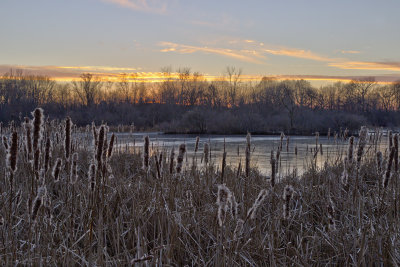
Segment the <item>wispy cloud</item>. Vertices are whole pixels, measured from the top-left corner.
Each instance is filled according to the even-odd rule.
[[[374,62],[354,61],[346,61],[342,62],[328,63],[329,66],[338,68],[343,69],[352,69],[367,70],[371,70],[400,71],[400,62]]]
[[[293,57],[297,58],[308,59],[318,61],[328,62],[331,61],[336,61],[337,59],[332,58],[323,56],[312,52],[308,50],[297,49],[293,48],[283,48],[281,49],[264,49],[263,51],[270,54],[277,55]]]
[[[263,60],[259,60],[266,57],[258,51],[253,49],[253,50],[244,49],[238,50],[236,49],[218,48],[203,46],[196,46],[180,44],[169,42],[160,42],[158,46],[166,47],[160,50],[162,52],[176,52],[182,54],[189,54],[199,52],[211,54],[216,54],[221,55],[227,57],[234,58],[243,61],[255,63],[259,64],[263,64]]]
[[[360,51],[354,50],[341,50],[341,53],[344,54],[357,54],[362,53]]]
[[[128,8],[133,10],[146,12],[153,13],[163,14],[165,13],[167,9],[167,5],[166,1],[156,0],[102,0],[103,2],[107,2],[115,4],[125,8]]]

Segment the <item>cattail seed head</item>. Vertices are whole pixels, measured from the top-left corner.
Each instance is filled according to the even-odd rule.
[[[350,164],[353,160],[353,150],[354,140],[354,136],[351,136],[349,140],[348,150],[347,159]]]
[[[46,140],[45,151],[45,161],[44,166],[45,172],[47,172],[49,168],[51,153],[51,141],[49,135]]]
[[[149,152],[150,148],[149,147],[150,143],[149,140],[149,136],[145,136],[144,139],[143,156],[143,168],[146,170],[148,170],[149,166]]]
[[[113,150],[114,143],[115,139],[115,134],[113,133],[111,137],[110,142],[108,148],[107,157],[110,158],[111,158]]]
[[[204,156],[204,160],[206,164],[208,164],[209,158],[209,145],[208,143],[204,143],[204,148],[203,150],[204,154],[203,152]]]
[[[96,158],[97,164],[99,169],[101,169],[102,157],[104,143],[105,131],[105,126],[103,125],[101,125],[98,136],[97,148],[96,153]]]
[[[244,221],[242,219],[238,219],[236,223],[236,226],[234,232],[233,237],[234,241],[236,239],[241,235],[243,231]]]
[[[41,186],[43,187],[39,187],[36,198],[34,199],[31,214],[31,220],[35,222],[38,214],[38,212],[43,203],[43,199],[47,191],[45,186]]]
[[[8,169],[11,173],[15,173],[15,172],[17,168],[17,163],[18,145],[18,135],[16,131],[14,131],[11,136],[11,144],[10,149],[7,150],[7,161],[6,159]]]
[[[72,161],[70,175],[70,182],[71,184],[75,184],[78,178],[78,167],[77,169],[78,154],[76,153],[75,152],[72,156]]]
[[[59,178],[62,162],[62,159],[58,158],[57,159],[52,172],[52,175],[55,181],[57,181]]]
[[[386,188],[388,184],[389,180],[391,176],[391,170],[394,157],[395,151],[395,149],[392,145],[390,152],[386,170],[383,180],[383,187]]]
[[[361,168],[360,167],[361,161],[363,154],[363,152],[367,142],[367,130],[365,126],[362,126],[359,135],[358,145],[357,154],[357,169]]]
[[[71,125],[72,123],[70,117],[67,117],[65,121],[65,134],[64,145],[65,157],[67,160],[68,161],[70,156],[71,150]]]
[[[286,185],[284,189],[283,196],[284,203],[283,206],[283,215],[284,219],[288,219],[290,215],[290,201],[293,196],[294,190],[292,186],[290,185]]]
[[[34,118],[32,124],[33,122],[33,129],[34,127],[33,134],[33,151],[35,152],[38,148],[40,142],[42,138],[43,124],[43,110],[40,108],[36,108],[32,114]]]
[[[177,165],[176,170],[178,174],[181,173],[182,169],[183,161],[186,150],[186,146],[185,144],[181,144],[179,147],[179,152],[177,160]]]

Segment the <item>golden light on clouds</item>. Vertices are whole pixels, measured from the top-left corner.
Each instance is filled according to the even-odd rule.
[[[329,66],[338,68],[343,69],[350,69],[369,70],[376,70],[380,71],[384,70],[393,71],[400,71],[400,62],[373,62],[353,61],[348,61],[346,62],[342,62],[330,63],[328,64]]]
[[[161,49],[160,52],[176,52],[182,54],[189,54],[193,53],[200,52],[211,54],[216,54],[221,55],[227,57],[234,58],[242,61],[254,63],[259,64],[263,64],[263,61],[259,60],[265,58],[265,56],[261,54],[257,51],[253,50],[249,53],[250,50],[238,50],[223,48],[214,48],[203,46],[205,47],[180,44],[169,42],[160,42],[159,45],[167,48]]]

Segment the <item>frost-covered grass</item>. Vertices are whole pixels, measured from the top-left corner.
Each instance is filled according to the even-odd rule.
[[[143,150],[127,154],[123,147],[115,147],[111,157],[101,154],[101,159],[97,157],[100,147],[92,144],[92,130],[70,140],[71,153],[78,152],[76,183],[71,177],[73,156],[66,158],[64,125],[53,122],[41,125],[42,140],[40,145],[39,166],[37,171],[30,160],[36,158],[26,150],[26,131],[20,127],[16,128],[19,138],[17,169],[13,176],[11,193],[10,172],[6,165],[6,151],[2,144],[0,150],[0,205],[1,209],[0,264],[9,265],[90,265],[124,266],[134,264],[140,265],[207,266],[252,266],[373,265],[393,266],[400,261],[400,217],[399,174],[395,170],[394,158],[386,188],[381,184],[387,172],[389,152],[383,153],[383,163],[379,167],[376,162],[374,145],[367,144],[362,155],[360,168],[357,169],[357,147],[355,143],[353,162],[348,161],[345,168],[342,160],[319,169],[311,164],[302,176],[290,175],[282,178],[277,171],[275,186],[250,163],[251,168],[247,177],[244,166],[238,170],[238,166],[221,166],[222,162],[210,162],[205,166],[203,154],[198,153],[195,158],[184,159],[184,167],[180,175],[176,171],[178,151],[175,151],[175,163],[170,174],[170,151],[149,150],[149,169],[143,169]],[[46,138],[51,140],[50,170],[44,172]],[[249,213],[262,189],[266,192],[253,216]],[[58,158],[63,161],[58,180],[54,179],[52,172]],[[220,184],[225,184],[229,194],[225,197],[222,191],[217,205],[218,189]],[[284,199],[284,189],[293,186],[293,194]],[[96,174],[90,173],[91,164],[95,164]],[[7,128],[2,131],[7,136],[11,129]],[[110,142],[103,140],[103,150]],[[347,182],[343,182],[343,173],[347,174]],[[98,126],[95,133],[101,139]]]

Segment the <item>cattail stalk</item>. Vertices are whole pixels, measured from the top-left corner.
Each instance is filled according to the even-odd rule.
[[[149,136],[145,136],[144,139],[143,156],[143,169],[148,170],[149,166]]]
[[[177,160],[177,165],[176,170],[178,174],[180,173],[182,169],[183,161],[186,150],[186,146],[185,144],[181,144],[179,147],[179,152]]]
[[[259,193],[259,194],[253,205],[249,210],[247,214],[247,218],[254,219],[255,219],[256,213],[261,204],[263,203],[265,199],[268,194],[268,192],[266,189],[262,189]]]
[[[67,117],[65,123],[65,136],[64,143],[65,157],[67,161],[69,161],[71,150],[71,125],[72,123],[70,117]]]
[[[391,176],[391,170],[394,157],[395,153],[395,149],[392,145],[390,152],[389,157],[387,164],[386,172],[385,173],[382,184],[383,184],[383,187],[386,188],[388,184],[389,180]]]
[[[57,158],[56,162],[53,168],[52,175],[55,181],[57,181],[59,178],[60,172],[61,170],[62,160],[63,159]]]

